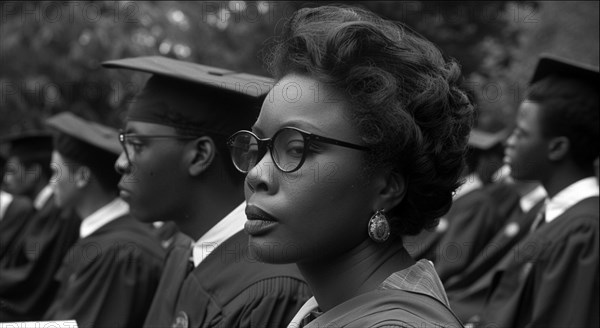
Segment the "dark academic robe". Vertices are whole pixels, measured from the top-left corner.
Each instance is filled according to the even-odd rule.
[[[0,259],[4,258],[4,254],[12,252],[14,247],[13,242],[21,236],[24,228],[25,228],[31,217],[35,213],[35,209],[29,199],[25,197],[14,196],[11,202],[6,209],[4,216],[0,222]]]
[[[432,265],[427,261],[421,260],[414,265],[391,275],[375,290],[354,297],[338,305],[319,315],[315,315],[315,311],[311,312],[299,321],[295,321],[290,327],[298,325],[305,328],[336,327],[372,328],[379,327],[413,327],[418,328],[433,327],[457,328],[462,326],[460,321],[449,308],[443,287]]]
[[[545,200],[541,200],[529,211],[525,214],[513,213],[513,217],[510,218],[503,229],[485,246],[483,250],[465,270],[464,272],[449,279],[445,284],[446,291],[452,308],[461,320],[466,321],[481,311],[491,287],[494,275],[501,267],[506,260],[502,261],[511,251],[515,245],[528,235],[530,229],[533,222]]]
[[[161,275],[164,258],[164,252],[159,241],[154,235],[151,227],[125,215],[106,224],[90,235],[78,241],[69,251],[56,275],[56,280],[60,282],[60,290],[45,316],[44,320],[59,320],[76,319],[79,328],[104,327],[116,328],[141,327],[150,305]]]
[[[486,191],[494,202],[496,215],[493,226],[489,228],[494,232],[494,235],[500,231],[505,225],[507,221],[514,217],[516,213],[523,214],[520,204],[521,196],[514,184],[501,181],[499,182],[492,183],[483,187],[484,191]]]
[[[0,259],[0,321],[22,321],[39,320],[53,299],[58,289],[58,284],[55,280],[54,276],[69,248],[77,241],[79,234],[80,219],[71,211],[63,211],[56,206],[51,196],[41,209],[31,218],[20,237],[15,240],[15,249]]]
[[[200,265],[192,270],[193,266],[190,262],[191,250],[191,239],[179,233],[167,259],[164,273],[144,325],[146,327],[170,327],[174,324],[178,327],[220,327],[224,328],[235,327],[285,327],[304,303],[312,294],[294,265],[273,265],[259,262],[248,253],[248,237],[244,231],[240,231],[217,247]]]
[[[458,328],[463,326],[450,309],[437,300],[422,294],[401,290],[374,290],[347,301],[326,312],[307,324],[302,328],[317,328],[330,327],[341,328],[345,327],[360,328],[393,327],[407,327],[422,328],[431,327]]]
[[[486,327],[598,327],[600,323],[598,311],[599,305],[599,253],[600,249],[599,226],[599,197],[590,197],[576,204],[554,220],[541,226],[515,247],[512,261],[500,275],[489,299],[479,319],[479,326]]]
[[[176,235],[179,230],[175,223],[172,221],[165,221],[163,225],[157,228],[153,224],[152,227],[154,233],[160,241],[163,248],[167,251],[172,245]]]
[[[460,273],[466,268],[493,236],[496,229],[496,214],[493,201],[489,194],[481,189],[477,189],[467,193],[454,201],[450,210],[446,216],[440,220],[440,224],[436,230],[432,232],[427,231],[413,238],[405,238],[404,245],[411,255],[416,259],[425,258],[433,261],[440,278],[444,283],[449,277]]]

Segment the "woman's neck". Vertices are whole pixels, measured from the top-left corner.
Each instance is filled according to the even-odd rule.
[[[310,286],[321,310],[326,311],[356,296],[375,289],[388,277],[395,272],[405,269],[415,263],[403,246],[400,241],[377,244],[367,238],[361,244],[340,256],[333,258],[320,259],[316,261],[297,263],[298,267]]]

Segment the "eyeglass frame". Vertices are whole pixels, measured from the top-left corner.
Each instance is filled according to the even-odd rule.
[[[129,153],[127,149],[126,143],[127,143],[126,139],[131,136],[142,139],[150,139],[169,138],[183,140],[192,140],[198,138],[198,136],[189,136],[167,135],[147,135],[132,133],[126,133],[122,130],[119,130],[118,137],[119,142],[125,154],[129,164],[131,165],[132,161],[131,161]]]
[[[355,144],[311,133],[295,127],[287,126],[280,129],[270,138],[259,138],[253,131],[243,130],[238,131],[232,135],[227,140],[227,145],[230,149],[230,152],[232,156],[232,161],[236,169],[242,173],[247,174],[252,168],[248,169],[248,171],[244,171],[240,169],[233,159],[233,142],[236,136],[242,134],[249,134],[256,139],[259,152],[257,156],[257,162],[253,167],[263,158],[268,150],[270,151],[272,161],[279,170],[285,173],[292,173],[300,169],[304,163],[312,141],[316,141],[362,151],[369,151],[370,147]],[[286,129],[294,130],[300,133],[303,138],[304,145],[303,146],[302,157],[296,168],[287,171],[280,167],[280,166],[275,159],[273,153],[274,141],[279,134]],[[262,156],[260,153],[262,148]]]

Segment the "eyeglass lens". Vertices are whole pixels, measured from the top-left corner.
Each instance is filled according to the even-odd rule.
[[[302,134],[298,130],[284,128],[274,135],[272,144],[271,155],[274,162],[283,172],[290,172],[296,170],[301,164],[303,159],[305,147],[305,140]],[[235,135],[230,142],[230,146],[232,159],[236,167],[241,171],[246,173],[253,168],[264,155],[267,149],[267,141],[259,141],[253,134],[246,132],[242,132]]]

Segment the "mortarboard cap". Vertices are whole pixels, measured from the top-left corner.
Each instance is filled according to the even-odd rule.
[[[69,112],[64,112],[48,118],[46,122],[48,126],[54,128],[57,132],[54,137],[54,149],[68,160],[72,160],[89,168],[106,188],[115,190],[121,176],[114,169],[114,164],[122,150],[118,138],[118,130],[93,122],[85,120]]]
[[[46,121],[47,125],[62,133],[95,147],[118,156],[121,153],[122,149],[118,140],[118,130],[93,122],[85,120],[69,112],[64,112],[51,117]]]
[[[219,134],[228,136],[238,130],[249,128],[257,118],[262,102],[273,85],[273,80],[269,78],[203,65],[158,56],[121,59],[104,62],[103,67],[127,69],[152,74],[143,89],[136,97],[128,109],[127,120],[160,124],[187,130]]]
[[[538,62],[532,78],[530,82],[530,85],[546,77],[554,75],[559,76],[578,79],[597,87],[599,84],[600,79],[599,68],[595,66],[588,65],[553,55],[547,54],[542,54]]]
[[[18,133],[14,133],[0,138],[0,143],[7,144],[10,146],[6,158],[13,157],[13,156],[18,158],[22,161],[36,161],[40,160],[49,161],[53,147],[52,144],[52,134],[48,131],[39,130],[35,131],[32,130]]]
[[[492,133],[477,129],[472,129],[469,136],[468,145],[476,149],[483,150],[488,150],[501,143],[505,141],[508,136],[510,132],[507,128],[498,132]]]

